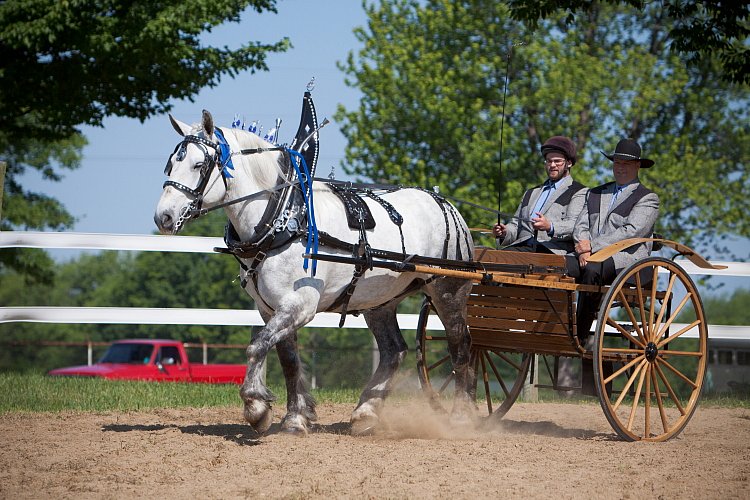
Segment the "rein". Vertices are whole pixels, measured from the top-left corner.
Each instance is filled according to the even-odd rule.
[[[239,203],[252,200],[260,197],[267,193],[273,193],[293,185],[297,182],[288,181],[268,189],[263,190],[213,206],[209,208],[204,208],[196,210],[192,210],[188,215],[192,218],[196,218],[208,214],[209,212]]]

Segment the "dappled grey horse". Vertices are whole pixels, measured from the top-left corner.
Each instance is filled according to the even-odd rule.
[[[265,432],[272,422],[271,403],[275,398],[262,381],[262,364],[271,348],[276,347],[288,388],[287,411],[281,423],[284,431],[306,433],[316,417],[315,402],[304,385],[297,347],[297,331],[321,311],[361,312],[376,340],[380,355],[379,365],[366,386],[351,417],[352,433],[366,433],[378,423],[378,414],[394,382],[394,376],[408,349],[396,321],[396,306],[406,296],[420,290],[429,296],[445,328],[456,380],[456,393],[452,416],[465,420],[474,410],[465,384],[474,377],[469,362],[470,337],[465,324],[465,307],[471,282],[461,279],[372,267],[372,259],[381,255],[406,261],[412,255],[470,261],[474,246],[464,220],[451,204],[435,193],[417,188],[354,191],[341,183],[313,181],[297,150],[268,143],[256,134],[236,128],[215,128],[211,114],[204,111],[201,123],[191,126],[170,117],[172,126],[183,138],[167,161],[167,179],[155,213],[155,222],[161,234],[176,234],[187,221],[213,208],[222,207],[229,219],[226,241],[240,263],[243,287],[255,301],[266,324],[253,336],[247,350],[248,367],[241,391],[245,418],[258,432]],[[318,251],[342,259],[342,263],[307,258]]]

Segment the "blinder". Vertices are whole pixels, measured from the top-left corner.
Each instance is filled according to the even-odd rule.
[[[194,135],[187,135],[175,148],[175,149],[168,159],[164,171],[165,175],[170,176],[172,169],[172,156],[175,156],[175,161],[182,161],[185,157],[188,144],[192,143],[197,145],[204,152],[204,159],[200,166],[199,178],[197,186],[193,189],[175,181],[167,180],[163,185],[163,189],[170,185],[175,188],[198,199],[200,204],[205,189],[209,180],[211,171],[218,163],[218,157],[220,153],[219,145],[204,138]],[[213,148],[215,152],[213,156],[209,154],[208,147]],[[226,178],[224,181],[226,188]]]

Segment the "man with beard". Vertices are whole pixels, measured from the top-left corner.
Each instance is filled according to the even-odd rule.
[[[572,179],[571,168],[576,162],[576,147],[572,140],[564,136],[553,136],[542,145],[541,150],[548,179],[543,184],[527,190],[511,221],[506,224],[496,224],[493,228],[493,233],[497,239],[498,246],[508,250],[553,253],[563,255],[572,253],[574,249],[573,234],[574,224],[583,208],[587,188]]]

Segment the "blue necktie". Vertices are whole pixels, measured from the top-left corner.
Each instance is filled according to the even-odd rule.
[[[612,210],[611,209],[618,197],[620,193],[624,190],[625,186],[616,186],[616,187],[609,205],[609,210]]]
[[[547,181],[544,184],[542,192],[539,197],[531,213],[531,218],[536,217],[536,213],[540,212],[550,195],[554,184]]]

